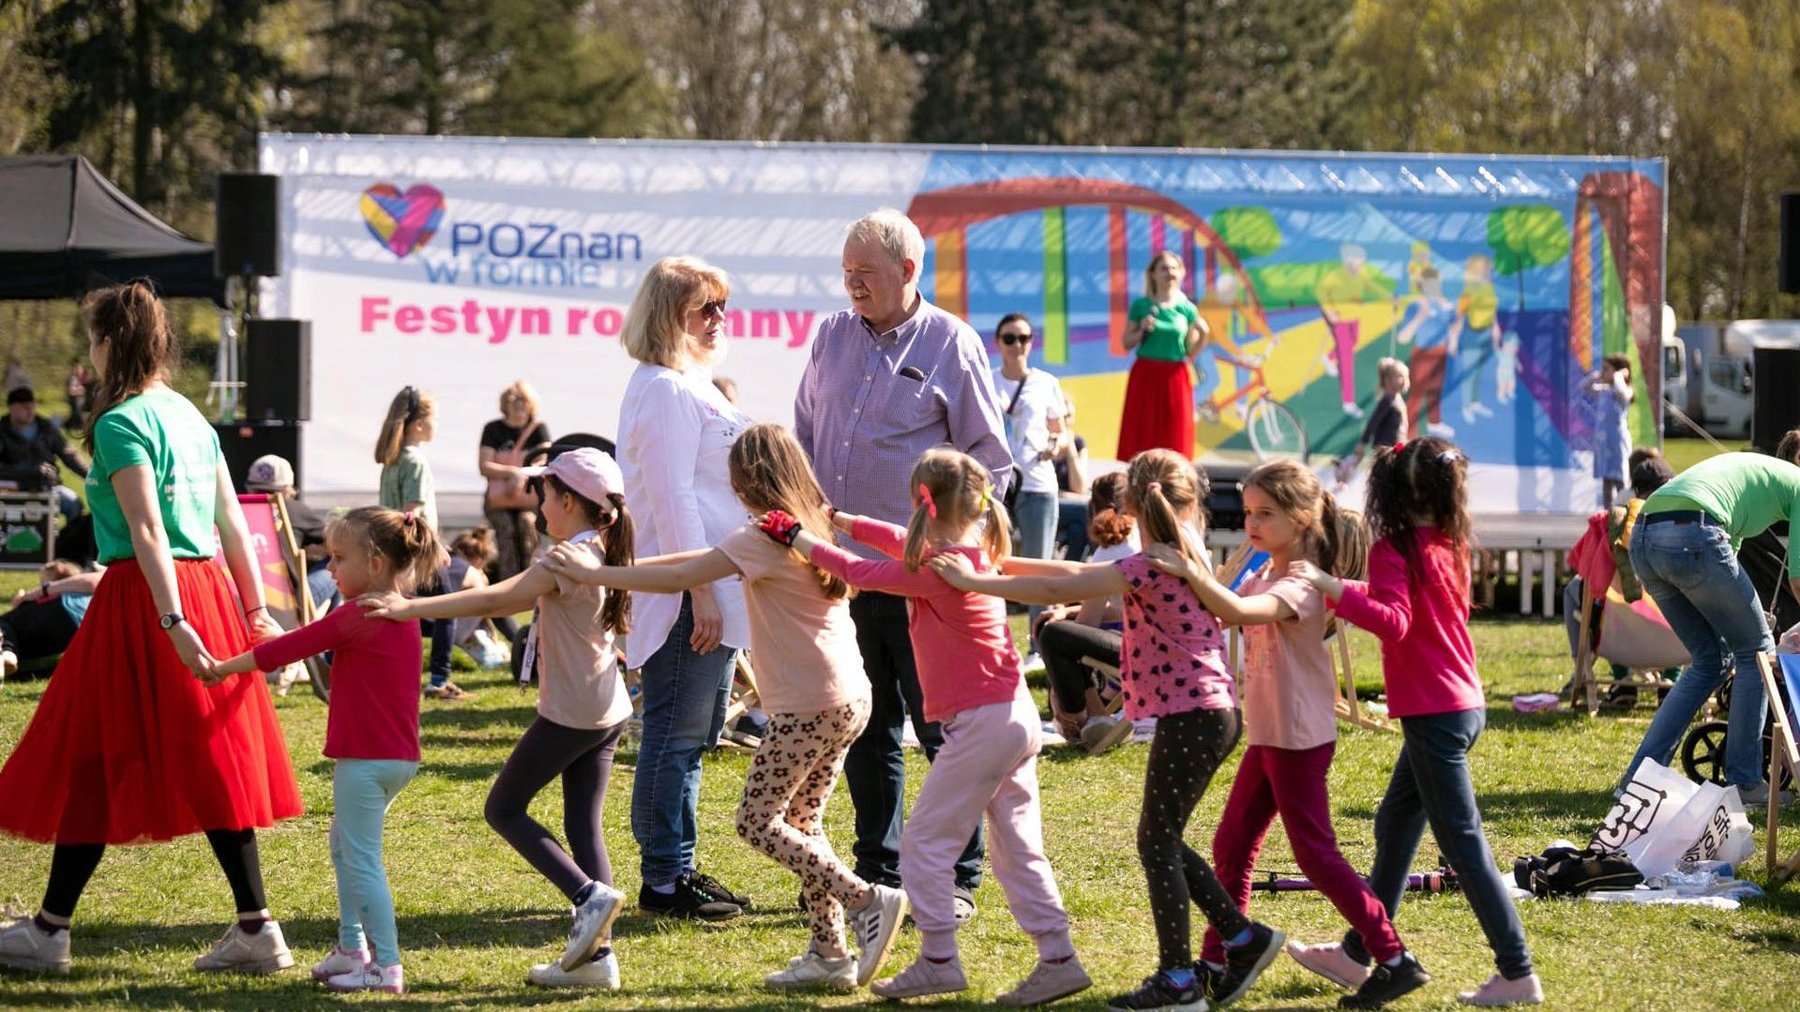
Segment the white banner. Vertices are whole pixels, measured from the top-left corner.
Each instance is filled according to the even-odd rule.
[[[878,206],[905,206],[929,157],[925,152],[876,149],[824,152],[811,148],[425,138],[356,138],[266,135],[262,144],[262,170],[282,176],[284,272],[266,283],[265,315],[312,320],[312,419],[305,430],[305,492],[374,495],[379,472],[372,450],[387,404],[408,383],[433,393],[438,403],[438,433],[427,449],[440,492],[479,493],[484,484],[476,468],[480,428],[497,416],[500,390],[520,377],[536,385],[553,436],[577,430],[613,437],[623,388],[636,364],[619,345],[624,312],[646,268],[664,255],[697,254],[727,270],[734,280],[727,326],[733,343],[716,373],[736,380],[748,415],[786,423],[812,331],[824,315],[849,307],[841,285],[842,232],[847,223]]]

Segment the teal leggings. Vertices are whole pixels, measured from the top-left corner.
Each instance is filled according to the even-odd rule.
[[[392,966],[400,963],[394,907],[383,861],[383,824],[388,807],[419,769],[416,761],[341,759],[336,761],[333,782],[335,815],[330,830],[330,853],[337,879],[340,921],[339,944],[346,951],[355,952],[369,946],[378,965]]]

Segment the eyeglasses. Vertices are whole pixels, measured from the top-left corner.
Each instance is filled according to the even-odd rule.
[[[1020,334],[1016,333],[1003,333],[997,336],[999,341],[1002,345],[1008,346],[1029,344],[1033,340],[1033,335],[1029,333]]]
[[[696,307],[695,311],[704,317],[710,317],[714,315],[725,316],[727,311],[727,301],[723,299],[710,300]]]

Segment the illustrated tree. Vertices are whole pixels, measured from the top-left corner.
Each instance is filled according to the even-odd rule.
[[[1221,209],[1213,215],[1210,223],[1228,248],[1241,260],[1251,259],[1268,255],[1276,251],[1282,243],[1281,231],[1272,214],[1265,208],[1257,206],[1239,206]]]
[[[1553,264],[1568,256],[1571,244],[1569,225],[1561,210],[1551,205],[1507,205],[1490,212],[1487,221],[1487,243],[1495,253],[1495,276],[1513,276],[1518,279],[1519,309],[1524,307],[1523,273],[1530,268]]]

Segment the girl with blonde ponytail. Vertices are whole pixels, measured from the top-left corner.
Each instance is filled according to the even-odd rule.
[[[1010,549],[1009,522],[985,468],[968,455],[942,447],[922,454],[908,479],[914,508],[908,527],[834,512],[833,527],[890,558],[862,560],[821,539],[806,525],[781,510],[763,516],[763,533],[801,552],[812,564],[856,587],[910,598],[910,637],[917,661],[925,719],[943,724],[944,740],[902,830],[901,877],[922,937],[919,960],[899,974],[873,984],[875,994],[894,999],[957,992],[968,988],[955,939],[954,864],[986,813],[995,868],[1017,922],[1035,941],[1040,962],[1016,988],[999,996],[1001,1004],[1038,1005],[1085,989],[1091,982],[1075,954],[1066,913],[1044,850],[1036,768],[1041,728],[1000,600],[954,589],[933,570],[937,559],[956,558],[968,569],[986,571],[1005,560]]]

